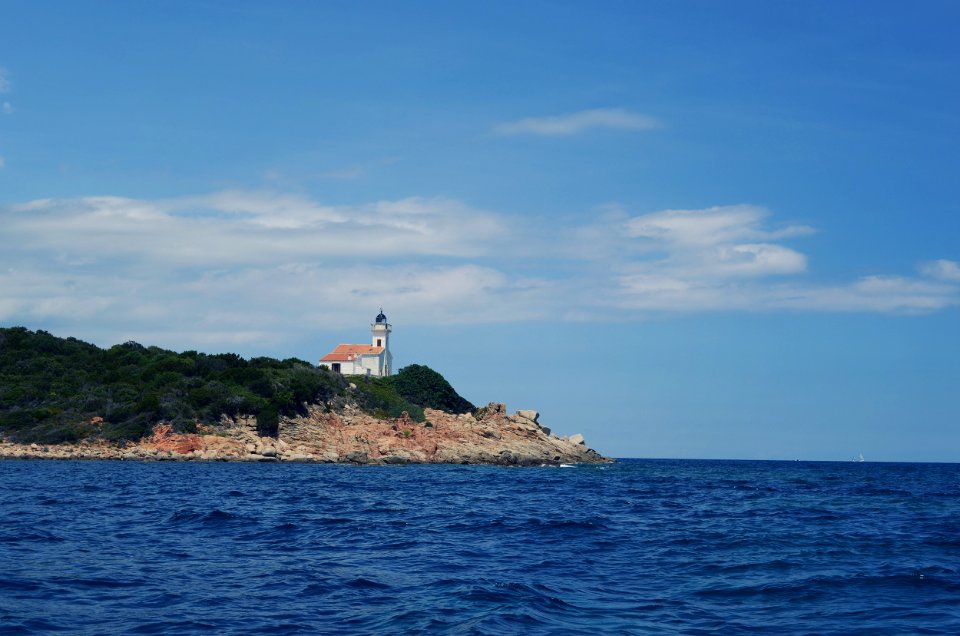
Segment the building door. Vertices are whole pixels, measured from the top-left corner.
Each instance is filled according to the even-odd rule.
[[[337,373],[341,373],[341,364],[337,362],[333,362],[335,363],[332,363],[332,370]]]

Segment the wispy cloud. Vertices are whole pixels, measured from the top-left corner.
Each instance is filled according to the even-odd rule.
[[[762,227],[763,222],[771,213],[760,206],[744,205],[718,206],[698,210],[680,209],[665,210],[632,218],[624,224],[628,236],[681,245],[715,245],[741,240],[766,241],[813,234],[813,228],[803,225],[792,225],[776,230],[767,230]]]
[[[922,273],[942,280],[885,275],[868,276],[851,282],[824,284],[798,278],[807,271],[807,256],[782,242],[814,234],[815,229],[799,223],[770,228],[771,213],[760,206],[740,205],[697,209],[671,209],[633,217],[614,217],[579,234],[596,237],[600,250],[610,255],[614,282],[596,309],[598,317],[605,312],[604,307],[622,307],[653,312],[804,310],[846,312],[925,313],[960,304],[960,285],[950,284],[951,260],[921,267]]]
[[[891,276],[876,276],[864,277],[848,283],[824,284],[774,282],[770,283],[705,280],[694,277],[671,277],[646,274],[622,277],[621,288],[611,305],[649,312],[759,311],[780,311],[784,310],[843,313],[926,314],[960,304],[960,287],[907,277]]]
[[[493,128],[496,133],[502,135],[514,135],[529,134],[543,136],[568,136],[599,128],[633,131],[647,130],[658,127],[659,122],[654,118],[620,108],[600,108],[553,116],[530,117],[511,122],[500,123]]]
[[[178,267],[249,264],[308,258],[325,259],[374,259],[425,256],[470,257],[479,255],[483,241],[503,235],[507,229],[500,216],[444,198],[411,198],[394,201],[382,201],[356,206],[323,206],[304,196],[252,191],[223,191],[201,196],[151,201],[109,196],[42,200],[7,207],[5,237],[21,236],[37,248],[73,254],[82,243],[84,253],[120,255],[141,261],[161,261]]]
[[[150,333],[151,341],[172,346],[230,345],[240,332],[266,343],[304,330],[309,325],[349,325],[372,308],[382,304],[407,315],[410,323],[437,324],[464,318],[479,322],[504,320],[505,302],[513,319],[534,318],[529,308],[540,306],[536,284],[507,275],[481,262],[507,233],[503,217],[444,198],[412,198],[350,206],[325,206],[303,196],[265,192],[222,191],[194,197],[158,200],[141,200],[110,196],[39,200],[0,208],[0,321],[34,325],[38,320],[82,321],[98,315],[98,324],[110,333]],[[176,343],[162,334],[188,334],[193,340]]]
[[[919,267],[920,272],[925,275],[934,278],[946,281],[955,282],[960,282],[960,263],[954,261],[943,259],[922,263]]]
[[[850,283],[830,285],[789,285],[774,287],[765,296],[764,309],[789,309],[834,312],[863,312],[909,314],[924,314],[960,304],[960,287],[920,279],[891,275],[874,275],[860,278]]]
[[[37,200],[0,208],[0,321],[34,324],[37,320],[88,323],[93,316],[114,342],[120,336],[176,347],[227,346],[248,340],[269,343],[316,328],[350,325],[375,306],[388,306],[409,324],[518,321],[555,317],[570,320],[618,321],[629,308],[631,316],[668,312],[741,311],[785,311],[927,313],[960,304],[960,264],[946,259],[920,264],[920,277],[881,273],[851,281],[811,281],[806,257],[793,242],[814,233],[804,224],[776,224],[772,213],[762,207],[745,205],[663,210],[635,216],[619,209],[576,231],[553,230],[451,199],[420,197],[332,207],[302,195],[279,192],[226,190],[197,196],[150,200],[110,196]]]
[[[0,110],[5,114],[13,114],[14,109],[11,103],[5,101],[0,106]]]

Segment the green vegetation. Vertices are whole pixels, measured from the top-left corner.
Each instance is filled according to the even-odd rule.
[[[233,353],[211,355],[190,351],[179,353],[129,342],[105,350],[73,338],[59,338],[43,331],[33,332],[22,327],[0,328],[0,433],[22,442],[57,443],[95,437],[112,441],[133,440],[149,434],[154,424],[167,421],[179,432],[194,432],[198,423],[216,423],[222,415],[256,414],[261,435],[276,435],[279,417],[306,414],[306,405],[326,403],[337,398],[355,401],[361,408],[377,417],[397,417],[406,410],[415,421],[424,422],[423,406],[456,412],[473,409],[437,372],[416,364],[389,378],[346,378],[297,358],[283,360],[261,357],[247,360]],[[348,379],[356,385],[349,389]]]
[[[459,395],[442,375],[424,365],[413,364],[403,368],[397,375],[389,378],[399,395],[404,399],[412,403],[425,407],[457,414],[470,412],[475,410],[475,406]]]
[[[443,376],[426,366],[415,364],[403,368],[395,375],[383,378],[352,377],[356,388],[354,396],[360,407],[379,418],[398,417],[405,411],[417,422],[425,422],[424,408],[430,408],[451,413],[464,413],[473,411],[475,407],[456,392]]]
[[[407,412],[411,418],[418,422],[423,422],[426,418],[422,407],[406,400],[398,394],[392,381],[394,377],[382,378],[375,378],[363,376],[347,376],[356,388],[350,391],[351,396],[363,410],[380,419],[400,417],[403,412]]]

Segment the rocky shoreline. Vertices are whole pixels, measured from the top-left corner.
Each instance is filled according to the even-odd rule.
[[[416,422],[405,413],[400,418],[377,419],[350,405],[335,411],[323,406],[312,406],[305,417],[281,418],[277,437],[258,436],[256,417],[223,418],[214,425],[200,425],[196,434],[174,433],[168,424],[154,426],[153,435],[135,443],[113,444],[103,441],[48,445],[0,442],[0,459],[63,459],[151,461],[214,461],[373,464],[488,464],[510,466],[556,465],[578,463],[603,463],[612,461],[586,446],[582,435],[557,436],[539,422],[537,411],[521,410],[509,415],[504,404],[492,403],[473,414],[456,415],[426,408],[426,422]]]

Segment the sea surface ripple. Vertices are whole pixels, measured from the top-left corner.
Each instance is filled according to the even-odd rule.
[[[457,634],[576,633],[960,634],[960,464],[916,464],[623,460],[613,465],[515,469],[481,466],[362,467],[329,465],[8,460],[0,462],[0,629],[4,634],[73,633],[189,634],[194,633],[453,633]]]

